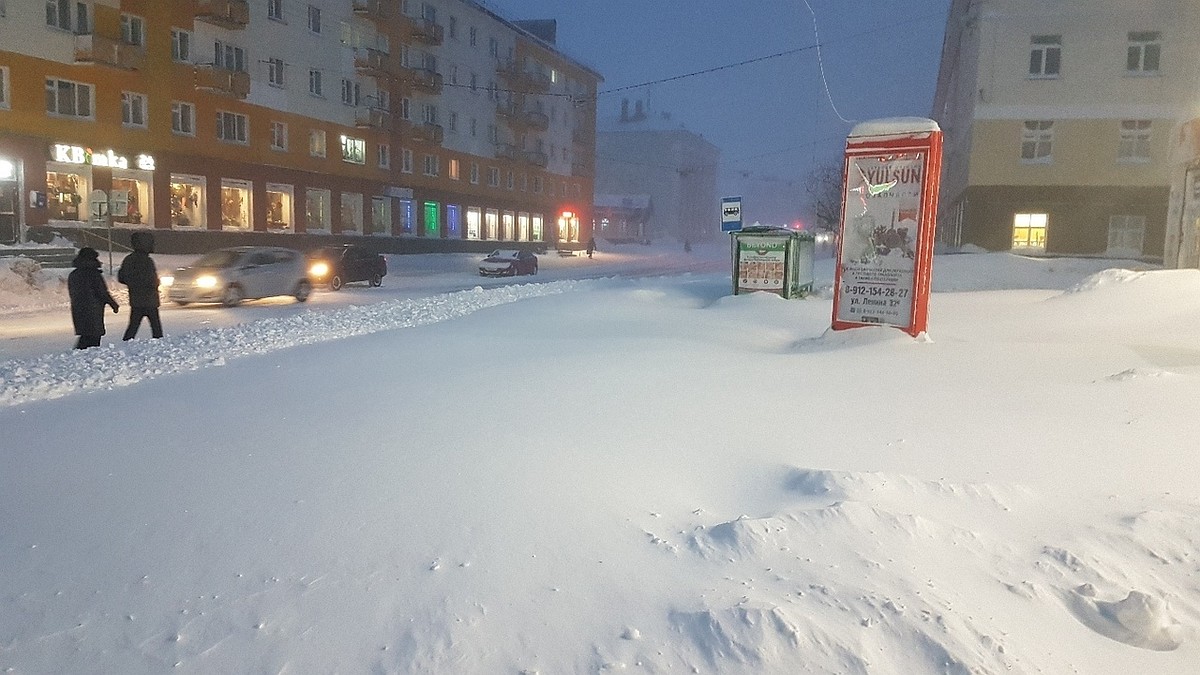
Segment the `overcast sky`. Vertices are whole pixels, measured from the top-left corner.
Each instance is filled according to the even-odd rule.
[[[650,109],[670,112],[675,119],[721,148],[724,174],[747,170],[762,175],[802,177],[815,161],[838,155],[853,121],[896,116],[929,116],[949,0],[810,0],[820,34],[821,54],[830,95],[826,96],[818,60],[812,15],[803,0],[571,0],[488,0],[487,4],[509,19],[557,18],[558,48],[604,75],[598,107],[600,116],[617,116],[622,98],[649,100]],[[706,74],[620,91],[622,88],[790,51],[795,53]]]

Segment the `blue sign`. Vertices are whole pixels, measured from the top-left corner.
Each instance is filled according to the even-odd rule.
[[[738,231],[742,229],[742,214],[741,197],[727,197],[722,198],[721,213],[721,232],[727,232]]]

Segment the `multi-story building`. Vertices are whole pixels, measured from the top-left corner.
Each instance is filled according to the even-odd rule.
[[[939,240],[948,245],[974,244],[992,250],[1012,250],[1037,253],[1157,258],[1164,256],[1172,165],[1181,123],[1194,115],[1200,92],[1200,5],[1193,0],[953,0],[948,18],[933,113],[944,132],[944,164],[939,219]]]
[[[596,142],[596,192],[628,198],[648,198],[651,209],[646,213],[645,228],[648,238],[668,237],[685,242],[706,240],[719,231],[720,220],[716,190],[720,150],[699,135],[688,130],[664,113],[651,113],[641,101],[635,101],[631,110],[628,100],[622,102],[620,118],[602,121]]]
[[[512,22],[471,0],[0,0],[0,238],[57,231],[82,242],[110,204],[115,229],[153,228],[161,251],[191,251],[235,243],[272,243],[305,247],[348,237],[372,237],[372,247],[396,252],[479,249],[499,240],[572,248],[589,237],[598,73],[563,54],[554,44],[553,21]]]

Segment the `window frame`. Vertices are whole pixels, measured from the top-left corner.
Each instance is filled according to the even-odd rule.
[[[215,111],[217,116],[216,131],[216,138],[223,142],[240,145],[249,145],[250,133],[248,116],[242,113],[219,109]],[[232,122],[232,137],[227,136],[227,125]]]
[[[120,24],[121,38],[122,42],[128,45],[144,48],[146,43],[146,25],[145,18],[141,16],[129,13],[122,13],[120,16]]]
[[[171,103],[172,121],[172,132],[177,135],[195,137],[195,105],[189,102],[173,100]],[[189,129],[184,130],[182,122],[186,118]],[[187,115],[182,114],[186,109]]]
[[[320,158],[327,158],[327,132],[323,129],[310,129],[308,140],[309,157]]]
[[[321,8],[311,4],[308,5],[307,22],[308,31],[313,34],[318,35],[322,34],[321,18]]]
[[[1117,160],[1120,163],[1142,164],[1151,162],[1151,144],[1153,125],[1151,120],[1140,119],[1142,120],[1119,120],[1119,138]]]
[[[323,73],[321,69],[313,68],[309,68],[309,83],[308,87],[309,95],[319,98],[325,98],[323,91]]]
[[[192,59],[192,47],[193,35],[191,31],[176,27],[171,27],[172,53],[172,60],[177,63],[190,63]]]
[[[268,19],[284,22],[283,9],[283,0],[267,0],[267,13]]]
[[[288,149],[288,124],[285,122],[274,120],[270,122],[270,137],[269,146],[271,150],[286,152]]]
[[[1057,79],[1061,76],[1062,56],[1062,36],[1058,34],[1031,35],[1030,42],[1030,55],[1028,75],[1028,79]],[[1053,62],[1053,71],[1049,70]]]
[[[1023,164],[1048,164],[1053,163],[1054,120],[1026,120],[1023,122],[1020,151],[1020,159]],[[1039,150],[1044,146],[1045,154],[1039,154]],[[1030,151],[1027,157],[1027,147]]]
[[[133,128],[144,129],[148,127],[148,96],[137,92],[121,91],[122,126],[126,128]],[[135,119],[138,115],[134,112],[140,114],[140,122]]]
[[[1131,31],[1127,34],[1126,75],[1135,77],[1144,76],[1158,76],[1161,72],[1162,40],[1161,31]],[[1152,67],[1148,67],[1148,59],[1152,53],[1153,57]]]
[[[47,114],[52,117],[67,119],[82,119],[95,120],[95,85],[68,79],[52,77],[45,77],[46,93],[54,92],[55,104],[55,110],[46,109]],[[77,112],[62,112],[61,99],[59,93],[63,83],[71,85],[74,109],[78,111],[80,102],[79,93],[85,89],[88,93],[87,104],[88,112],[82,115]]]

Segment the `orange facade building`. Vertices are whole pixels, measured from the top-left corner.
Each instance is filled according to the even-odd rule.
[[[593,190],[596,92],[600,74],[563,55],[554,44],[553,22],[510,22],[471,0],[349,0],[12,0],[0,6],[0,238],[6,242],[64,235],[81,245],[104,231],[98,201],[103,190],[118,240],[134,229],[153,229],[162,252],[194,252],[222,245],[266,243],[303,247],[369,236],[373,247],[393,252],[478,250],[502,241],[571,249],[588,239]]]

